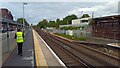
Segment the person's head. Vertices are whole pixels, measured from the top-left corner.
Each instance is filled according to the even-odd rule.
[[[21,31],[21,29],[17,29],[17,31]]]

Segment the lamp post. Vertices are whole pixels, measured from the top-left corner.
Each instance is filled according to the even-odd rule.
[[[23,32],[25,30],[24,25],[25,27],[24,15],[24,5],[26,5],[28,4],[23,2]]]

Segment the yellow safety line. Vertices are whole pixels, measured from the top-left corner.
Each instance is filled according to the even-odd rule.
[[[33,30],[34,43],[35,54],[36,64],[37,68],[40,68],[40,66],[45,66],[45,68],[48,68],[48,66],[43,53],[39,43],[38,44],[38,39],[37,39],[35,31]]]
[[[35,56],[36,64],[37,68],[39,67],[37,54],[36,53],[36,43],[34,42],[36,42],[35,38],[36,40],[35,36],[34,29],[33,32],[34,44]]]

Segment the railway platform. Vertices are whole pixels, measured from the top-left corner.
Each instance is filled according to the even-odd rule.
[[[17,55],[17,45],[16,47],[12,53],[10,55],[7,60],[3,65],[2,68],[12,68],[10,67],[15,68],[40,68],[42,67],[47,68],[51,68],[56,67],[54,68],[58,67],[56,68],[61,67],[59,68],[64,67],[65,67],[65,65],[57,56],[52,50],[45,42],[37,33],[35,30],[31,29],[29,29],[25,36],[25,41],[23,45],[23,56],[21,56]]]
[[[37,67],[42,66],[46,66],[48,68],[49,67],[53,67],[51,68],[56,67],[58,68],[59,66],[61,68],[63,66],[64,68],[65,65],[57,56],[53,51],[47,44],[38,34],[35,30],[33,30],[34,44],[35,48],[35,52],[36,64]]]
[[[70,66],[87,67],[103,66],[107,66],[108,67],[113,66],[117,67],[119,64],[118,59],[120,58],[118,57],[113,57],[118,55],[116,53],[116,50],[113,50],[114,52],[110,54],[111,53],[105,52],[107,53],[97,50],[97,47],[99,46],[92,48],[92,47],[81,44],[74,42],[70,40],[60,37],[51,33],[43,32],[45,31],[41,31],[35,30],[31,28],[25,32],[25,41],[23,45],[23,56],[21,56],[17,55],[17,44],[16,47],[12,52],[3,65],[2,68],[66,68]],[[114,56],[111,55],[114,53]],[[16,41],[14,40],[13,40],[14,42]],[[113,49],[112,47],[111,51]],[[94,49],[96,48],[96,50]],[[98,57],[99,56],[101,57]]]

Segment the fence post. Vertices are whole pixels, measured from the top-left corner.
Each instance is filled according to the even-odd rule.
[[[7,50],[9,53],[9,22],[7,22]]]

